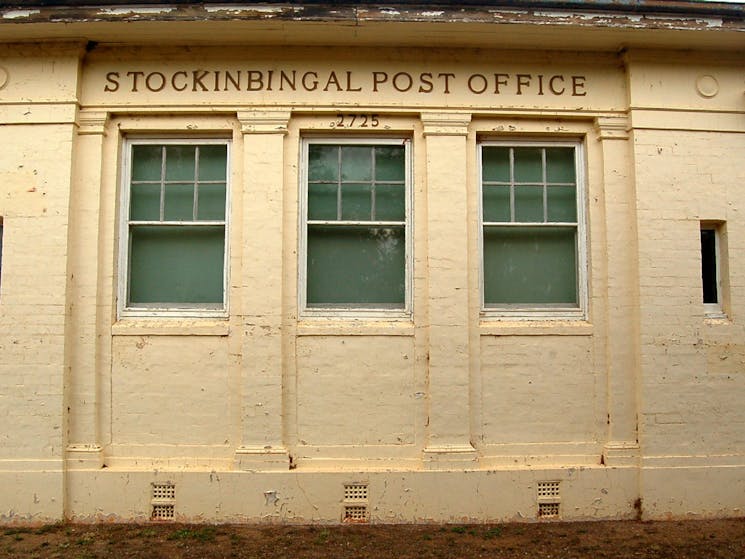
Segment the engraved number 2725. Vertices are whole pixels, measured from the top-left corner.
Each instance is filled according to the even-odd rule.
[[[379,119],[377,114],[342,114],[338,114],[334,123],[334,128],[351,128],[355,127],[362,128],[367,128],[369,127],[374,128],[379,126]]]

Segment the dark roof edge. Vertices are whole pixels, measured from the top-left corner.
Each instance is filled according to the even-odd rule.
[[[489,9],[508,8],[524,10],[547,9],[592,11],[596,12],[649,13],[700,16],[745,16],[745,3],[710,2],[699,0],[437,0],[433,1],[413,0],[399,0],[388,2],[377,0],[360,0],[356,1],[338,0],[202,0],[198,2],[187,0],[171,0],[164,2],[153,1],[111,0],[0,0],[0,8],[74,8],[98,6],[149,6],[221,4],[226,5],[240,4],[245,5],[321,5],[339,7],[371,6],[382,7],[416,7],[424,9],[477,7]]]

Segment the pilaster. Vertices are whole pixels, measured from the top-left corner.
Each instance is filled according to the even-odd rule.
[[[424,455],[425,466],[433,469],[466,468],[476,463],[476,452],[471,443],[470,422],[470,358],[468,282],[468,244],[467,177],[467,134],[471,116],[466,113],[423,113],[421,117],[426,141],[427,223],[428,243],[428,318],[429,356],[428,379],[429,390],[427,440]]]
[[[638,465],[640,453],[637,418],[637,380],[639,368],[638,283],[636,204],[632,147],[630,143],[628,118],[624,115],[597,118],[595,124],[598,139],[602,144],[603,180],[605,199],[606,230],[607,245],[605,250],[608,282],[606,315],[607,391],[607,437],[603,452],[605,464],[611,466]]]
[[[104,337],[99,330],[99,239],[103,146],[108,116],[106,112],[80,110],[76,117],[77,130],[71,195],[68,251],[68,305],[70,315],[66,333],[68,377],[66,392],[68,414],[67,421],[68,431],[66,451],[66,465],[68,469],[100,468],[104,461],[100,430],[99,371],[98,345]]]
[[[235,455],[236,467],[245,470],[289,470],[289,455],[283,441],[283,389],[282,385],[284,358],[282,349],[283,229],[284,140],[290,116],[289,109],[238,112],[238,116],[244,140],[243,163],[244,167],[243,216],[243,246],[239,248],[241,252],[242,272],[239,280],[242,308],[238,309],[242,330],[242,442]]]

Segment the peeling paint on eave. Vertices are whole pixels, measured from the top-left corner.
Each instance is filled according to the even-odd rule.
[[[703,25],[711,27],[722,27],[724,23],[722,18],[699,18],[692,20],[702,24]],[[655,19],[660,20],[674,20],[680,18],[676,18],[669,16],[659,16]]]
[[[533,15],[550,19],[552,24],[569,24],[576,25],[579,20],[586,21],[595,26],[612,27],[636,28],[653,27],[657,28],[661,25],[673,29],[691,29],[691,27],[710,28],[721,28],[724,22],[722,18],[688,18],[679,16],[647,15],[631,15],[575,13],[571,14],[556,12],[535,11]]]
[[[707,30],[725,29],[736,31],[745,32],[745,20],[731,21],[727,26],[724,19],[716,17],[710,18],[677,16],[572,12],[493,9],[478,11],[462,9],[446,12],[420,11],[422,12],[409,11],[398,13],[395,18],[390,17],[390,12],[384,8],[379,10],[364,8],[359,8],[358,22],[394,21],[403,22],[455,23],[473,23],[513,25],[517,24],[612,28],[625,29]]]
[[[153,15],[173,12],[177,9],[174,7],[143,7],[139,8],[129,7],[124,7],[122,8],[100,8],[100,13],[109,15],[120,16],[135,15],[139,16],[146,15]]]
[[[506,9],[461,9],[440,10],[361,7],[346,9],[282,5],[278,6],[231,6],[227,5],[205,6],[189,6],[104,8],[100,7],[65,10],[49,8],[0,12],[0,23],[67,23],[151,21],[236,21],[271,20],[305,22],[346,22],[354,24],[395,22],[400,23],[460,23],[494,25],[544,25],[628,29],[704,30],[723,30],[745,32],[745,18],[724,19],[720,17],[680,16],[645,14]]]
[[[41,13],[41,10],[12,10],[2,14],[3,19],[11,19],[28,18],[34,15]]]
[[[234,14],[249,14],[253,13],[276,14],[282,14],[287,8],[274,6],[229,6],[221,5],[219,6],[205,5],[204,8],[207,13],[221,13],[228,12]]]
[[[206,5],[199,8],[209,15],[209,19],[221,21],[226,20],[240,20],[247,21],[259,19],[276,19],[281,20],[304,21],[332,20],[337,21],[346,19],[356,21],[355,17],[349,17],[345,11],[331,8],[326,10],[321,16],[315,15],[310,16],[304,14],[304,8],[300,6],[257,6],[253,5],[243,6],[222,5],[216,6]]]

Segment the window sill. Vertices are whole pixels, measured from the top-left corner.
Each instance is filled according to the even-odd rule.
[[[726,314],[722,313],[720,314],[708,314],[704,316],[704,324],[711,326],[727,326],[732,324],[732,321]]]
[[[300,320],[297,325],[297,336],[414,336],[415,328],[411,321],[391,321],[349,320],[329,319],[327,320]]]
[[[717,303],[704,303],[704,318],[708,321],[720,321],[728,322],[729,320],[727,314],[723,310],[721,305]]]
[[[301,321],[336,322],[340,323],[349,322],[377,322],[381,323],[396,322],[411,322],[412,316],[411,311],[404,308],[393,308],[389,309],[373,308],[353,308],[348,307],[330,308],[317,307],[319,308],[307,308],[301,312],[299,318]]]
[[[532,335],[541,336],[551,335],[556,336],[591,336],[595,333],[593,324],[583,320],[530,320],[508,321],[482,320],[480,324],[480,335],[485,336],[528,336]]]
[[[111,336],[141,336],[145,335],[162,336],[226,336],[230,334],[229,320],[170,319],[161,318],[148,320],[142,319],[124,319],[112,324]]]

